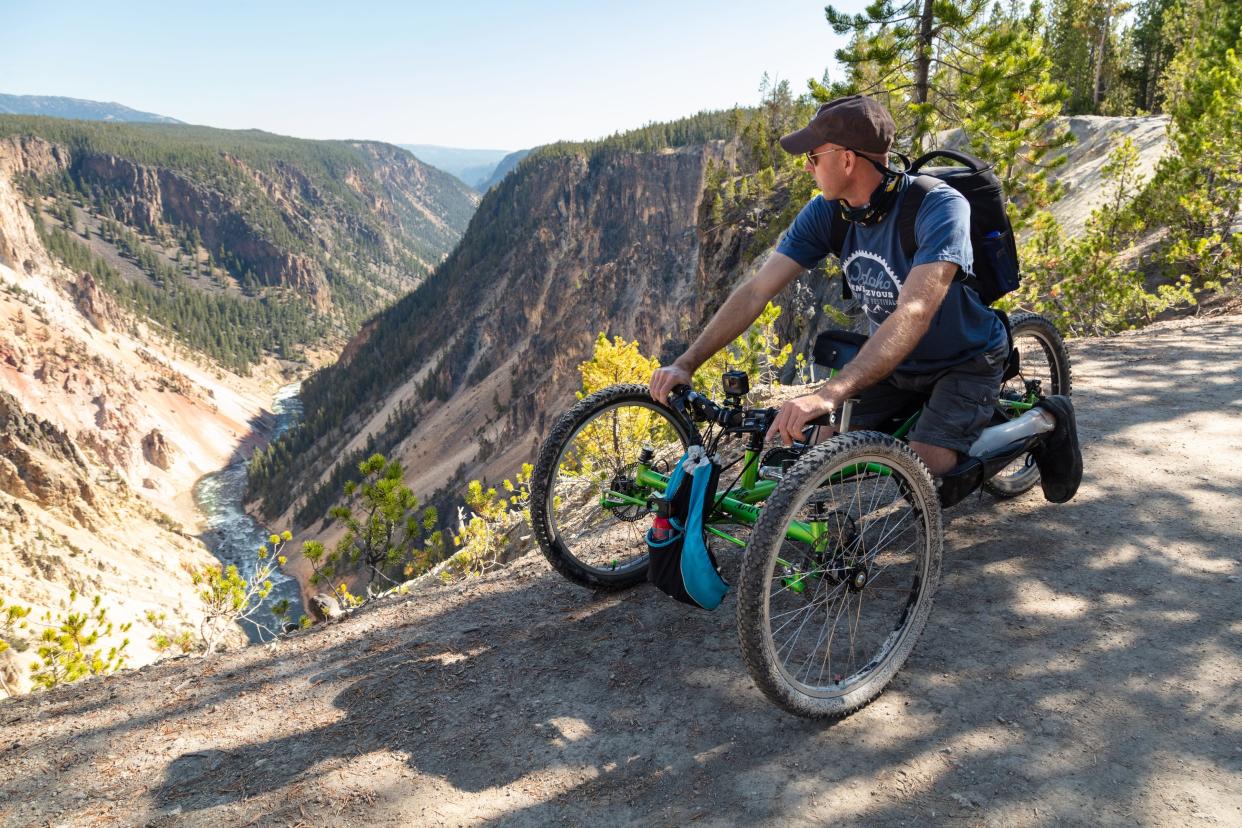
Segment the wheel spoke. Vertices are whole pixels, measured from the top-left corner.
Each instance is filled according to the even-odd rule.
[[[1031,393],[1038,383],[1038,396],[1071,393],[1071,381],[1069,364],[1063,341],[1051,322],[1039,315],[1020,313],[1011,318],[1014,346],[1019,354],[1019,374],[1001,384],[1001,396],[1011,401],[1032,402]],[[986,490],[999,497],[1011,497],[1029,490],[1039,481],[1039,472],[1028,454],[1023,454],[983,484]],[[1002,408],[1008,416],[1019,416],[1022,412],[1007,408]]]
[[[745,653],[758,652],[759,662],[747,654],[747,664],[770,663],[770,671],[755,674],[760,686],[782,705],[796,712],[839,710],[843,704],[857,705],[882,688],[913,645],[912,627],[925,624],[926,612],[909,611],[921,595],[929,607],[933,570],[939,572],[939,509],[929,478],[907,447],[873,433],[836,437],[812,451],[792,468],[765,506],[744,561],[742,587],[748,593],[757,586],[762,590],[764,611],[758,651],[751,651],[744,612],[749,603],[745,595],[739,595],[739,622]],[[784,535],[794,520],[823,529],[813,543],[794,541]],[[838,477],[841,469],[882,466],[885,472]],[[897,464],[885,453],[869,453],[853,446],[882,446],[903,460]],[[748,576],[762,562],[751,555],[762,555],[767,567],[757,581]]]
[[[531,518],[544,553],[567,577],[589,586],[626,586],[644,580],[646,565],[645,533],[650,524],[648,508],[641,504],[660,492],[638,482],[639,457],[645,446],[652,449],[651,467],[667,475],[690,443],[690,431],[669,409],[652,401],[641,386],[615,386],[585,398],[555,424],[541,452],[532,480]]]

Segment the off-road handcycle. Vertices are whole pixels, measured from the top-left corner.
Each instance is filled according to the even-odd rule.
[[[793,713],[809,717],[844,716],[876,698],[904,663],[927,621],[940,577],[943,539],[941,507],[980,487],[1001,498],[1018,495],[1036,486],[1040,473],[1024,443],[981,459],[976,479],[947,494],[904,440],[919,416],[914,409],[889,431],[848,431],[849,406],[843,406],[831,437],[818,443],[812,428],[794,449],[763,444],[777,408],[745,408],[746,375],[726,373],[723,405],[685,387],[674,390],[667,405],[652,399],[645,385],[616,385],[588,395],[558,418],[540,450],[531,481],[531,517],[536,537],[551,566],[571,581],[596,590],[623,590],[646,580],[648,561],[645,534],[671,471],[691,445],[700,445],[724,467],[706,529],[713,543],[744,547],[736,582],[738,630],[742,655],[755,682],[773,702]],[[1022,415],[1048,394],[1070,394],[1071,376],[1066,350],[1053,325],[1042,317],[1021,312],[1011,319],[1012,348],[993,421],[999,427]],[[815,351],[818,362],[834,373],[857,351],[860,337],[841,332]]]

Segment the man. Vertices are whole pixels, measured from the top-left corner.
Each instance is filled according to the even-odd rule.
[[[748,328],[771,299],[800,274],[818,265],[830,251],[833,222],[848,221],[841,257],[845,277],[871,323],[872,334],[855,359],[817,391],[784,403],[768,433],[788,446],[802,438],[804,426],[838,409],[847,398],[861,397],[851,416],[854,428],[877,428],[915,400],[923,402],[923,412],[908,442],[934,475],[945,476],[957,467],[992,416],[1009,347],[1004,325],[973,291],[954,278],[959,271],[972,272],[968,202],[949,186],[939,186],[926,193],[915,220],[916,252],[908,260],[900,242],[897,214],[911,178],[887,166],[896,126],[885,108],[869,96],[853,95],[823,104],[806,128],[780,138],[785,151],[806,155],[805,165],[822,194],[808,202],[757,274],[734,290],[693,344],[671,365],[657,369],[650,380],[651,397],[664,402],[675,385],[688,384],[696,368]],[[1058,503],[1070,499],[1082,474],[1073,414],[1067,398],[1051,397],[1044,407],[1057,418],[1058,426],[1035,450],[1047,498]]]

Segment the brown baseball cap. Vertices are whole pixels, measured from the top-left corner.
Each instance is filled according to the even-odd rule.
[[[783,136],[780,140],[781,146],[791,154],[806,153],[825,143],[834,143],[863,154],[873,156],[881,162],[886,161],[894,139],[895,124],[888,110],[875,99],[866,95],[859,94],[835,99],[822,105],[805,128]]]

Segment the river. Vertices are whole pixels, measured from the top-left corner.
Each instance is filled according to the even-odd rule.
[[[239,460],[220,471],[205,475],[194,487],[194,497],[198,508],[205,517],[207,530],[204,538],[211,552],[225,565],[234,564],[247,581],[251,581],[259,565],[256,552],[260,545],[267,544],[269,536],[280,531],[263,527],[243,508],[247,460]],[[277,570],[270,577],[274,587],[253,617],[268,628],[262,629],[252,622],[243,621],[242,625],[251,642],[270,640],[278,626],[267,607],[282,599],[290,600],[290,619],[296,622],[303,612],[298,582]],[[300,382],[280,387],[272,404],[277,421],[270,439],[275,439],[301,417]]]

